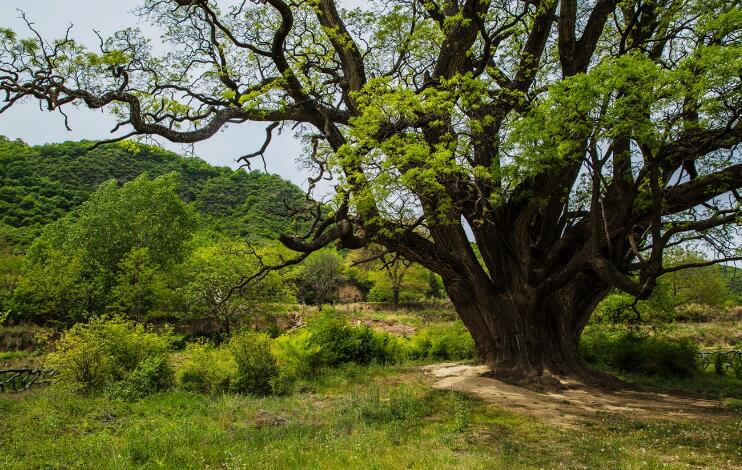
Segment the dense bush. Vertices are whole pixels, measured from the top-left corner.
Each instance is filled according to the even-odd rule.
[[[309,377],[323,366],[322,350],[320,346],[313,343],[311,334],[307,329],[302,329],[292,333],[282,335],[274,340],[274,352],[283,376],[301,378]]]
[[[583,334],[580,345],[580,349],[584,359],[589,362],[619,370],[647,375],[658,375],[666,377],[687,377],[693,375],[696,370],[696,358],[698,350],[696,345],[687,339],[674,340],[667,338],[618,329],[588,327]]]
[[[471,335],[460,320],[450,324],[430,326],[420,330],[411,338],[408,347],[408,355],[412,359],[457,360],[470,359],[475,356],[475,346]]]
[[[373,362],[379,364],[395,363],[402,357],[402,349],[395,337],[385,333],[375,332],[366,325],[352,326],[345,320],[334,316],[328,310],[311,319],[307,327],[310,335],[309,344],[319,349],[322,365],[333,366],[345,363],[369,364]]]
[[[153,356],[144,358],[121,382],[114,382],[109,388],[114,395],[124,398],[131,399],[138,399],[170,388],[173,383],[173,372],[167,357],[163,356]]]
[[[430,326],[422,329],[409,338],[401,338],[388,333],[375,331],[365,325],[352,326],[345,319],[339,318],[330,311],[325,311],[309,321],[305,330],[278,338],[276,351],[281,363],[302,376],[312,373],[322,366],[335,366],[345,363],[367,364],[371,363],[382,364],[395,363],[406,359],[423,360],[459,360],[470,359],[475,356],[474,340],[460,320],[449,324]]]
[[[233,356],[228,349],[215,347],[211,344],[206,342],[197,342],[188,344],[183,352],[174,356],[175,382],[179,388],[189,391],[214,394],[228,391],[237,373],[237,366]]]
[[[461,323],[425,329],[410,339],[401,338],[387,333],[375,331],[364,325],[355,326],[336,316],[330,311],[326,311],[309,320],[307,327],[272,339],[265,333],[246,332],[232,337],[228,344],[218,348],[206,343],[190,343],[183,352],[174,355],[175,381],[180,389],[209,393],[230,390],[258,395],[285,394],[300,389],[324,367],[334,367],[349,363],[364,365],[396,363],[409,357],[416,359],[454,360],[473,357],[473,341]]]
[[[171,348],[171,336],[169,330],[157,333],[135,322],[119,318],[93,318],[88,324],[78,323],[66,332],[56,344],[56,352],[48,355],[47,366],[59,370],[61,379],[79,386],[87,390],[98,390],[125,382],[132,391],[151,393],[165,388],[170,384],[171,371],[167,361],[168,354]]]
[[[237,374],[232,385],[232,390],[257,395],[269,395],[272,391],[272,383],[279,374],[276,358],[272,351],[272,339],[265,333],[246,332],[233,336],[228,345],[229,350],[232,354],[237,365]]]
[[[406,341],[393,335],[375,331],[364,325],[358,326],[351,325],[344,319],[335,317],[330,311],[326,311],[309,320],[308,327],[280,336],[274,340],[273,349],[279,368],[279,375],[272,380],[273,392],[277,394],[286,394],[296,390],[317,374],[324,367],[333,367],[348,363],[365,365],[373,363],[378,364],[389,364],[398,362],[406,357]]]

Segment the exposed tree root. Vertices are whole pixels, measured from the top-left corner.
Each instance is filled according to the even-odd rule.
[[[558,391],[566,389],[577,389],[587,387],[596,388],[608,391],[629,390],[635,390],[634,386],[604,372],[593,369],[581,364],[577,364],[570,367],[561,366],[537,369],[524,367],[520,368],[492,368],[478,374],[482,377],[493,378],[509,384],[519,386],[538,391]]]

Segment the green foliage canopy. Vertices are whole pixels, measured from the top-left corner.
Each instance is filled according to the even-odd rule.
[[[195,213],[176,194],[177,177],[173,173],[150,180],[145,174],[119,187],[114,180],[104,184],[90,199],[68,215],[47,226],[30,248],[26,260],[26,271],[16,294],[24,306],[25,315],[41,315],[47,318],[78,318],[86,313],[102,313],[111,302],[139,315],[162,287],[155,271],[166,270],[185,258],[195,227]]]
[[[184,275],[183,285],[177,289],[176,294],[184,304],[184,311],[191,315],[213,319],[221,323],[223,332],[228,333],[236,317],[247,317],[257,322],[266,312],[263,306],[267,303],[291,301],[293,293],[291,279],[293,272],[269,272],[254,282],[245,281],[257,275],[264,258],[276,257],[277,249],[270,246],[256,248],[242,242],[232,241],[223,241],[215,244],[197,248],[182,268]]]

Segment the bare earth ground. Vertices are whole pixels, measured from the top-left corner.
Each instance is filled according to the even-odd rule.
[[[464,392],[507,409],[532,416],[554,424],[571,427],[584,418],[594,417],[598,412],[608,412],[648,417],[717,420],[726,416],[720,401],[705,399],[680,397],[657,393],[633,391],[610,392],[575,382],[562,382],[566,389],[556,392],[540,392],[508,384],[492,378],[479,376],[488,370],[488,367],[453,363],[427,365],[423,368],[434,377],[434,388]]]

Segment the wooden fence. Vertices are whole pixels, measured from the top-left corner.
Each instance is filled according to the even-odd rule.
[[[0,392],[12,391],[16,392],[20,391],[27,390],[33,387],[45,386],[51,383],[52,379],[58,375],[57,370],[45,369],[0,369]]]

